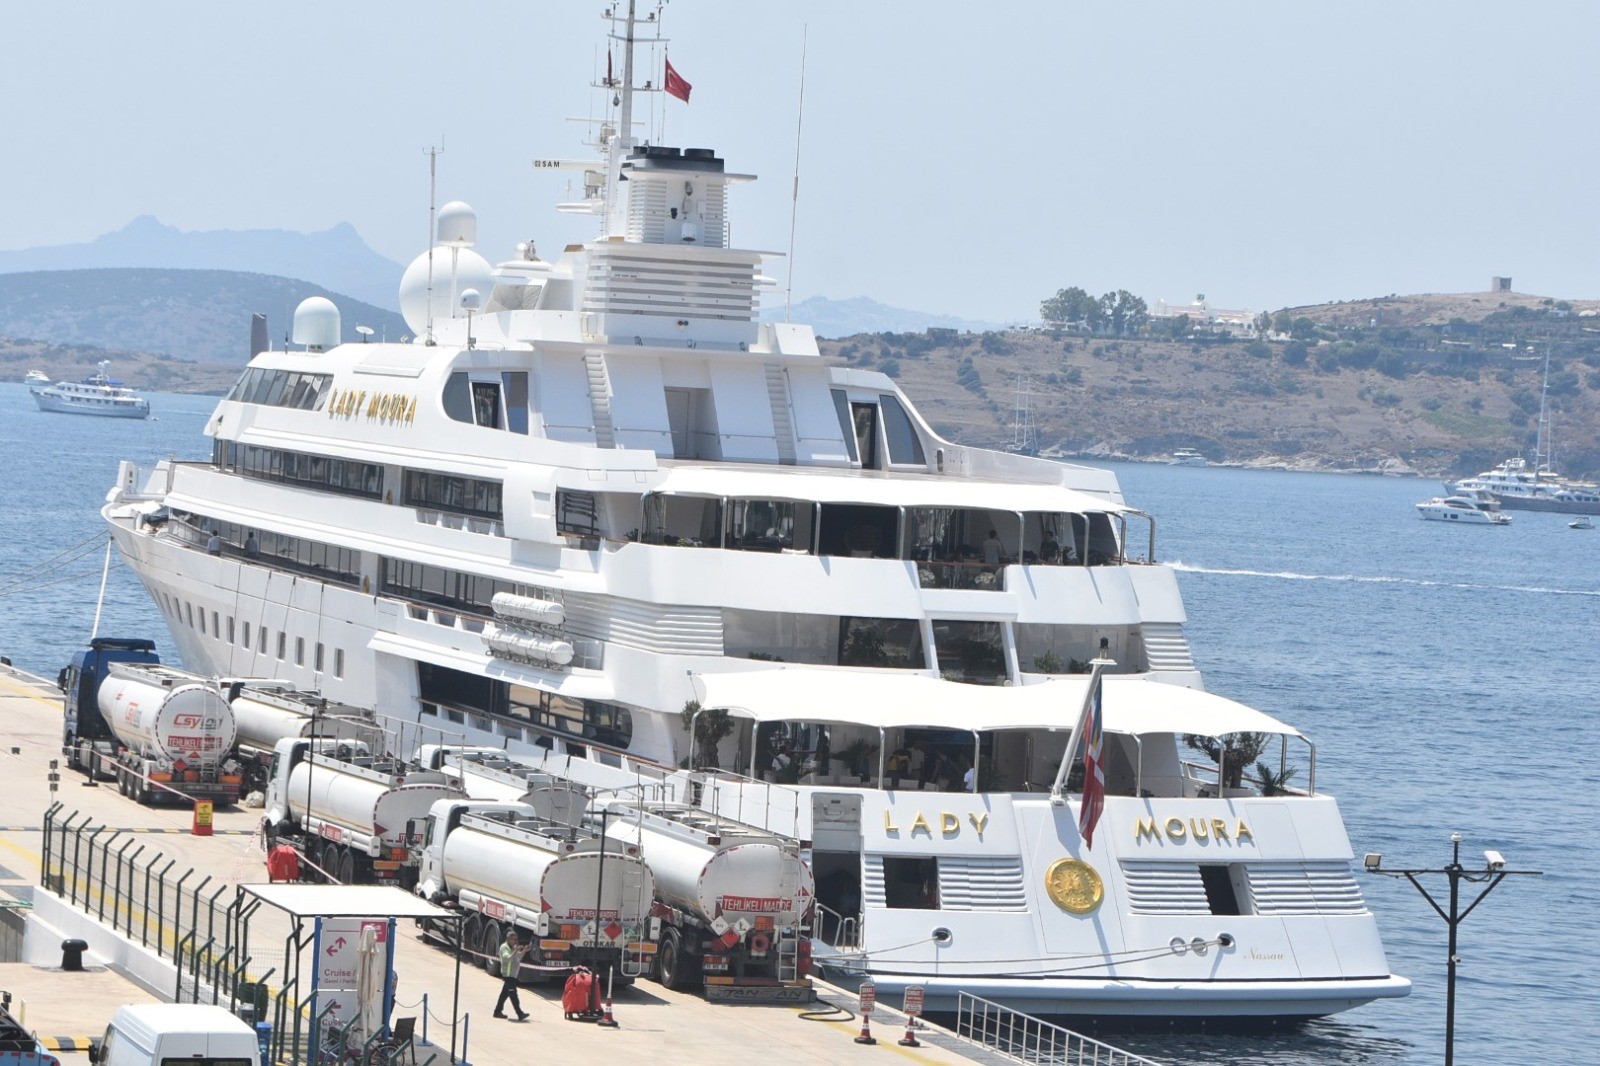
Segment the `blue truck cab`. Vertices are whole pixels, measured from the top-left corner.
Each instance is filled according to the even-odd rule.
[[[160,664],[154,642],[144,638],[94,638],[87,649],[80,650],[58,676],[58,686],[64,695],[63,750],[70,766],[93,776],[106,773],[105,768],[115,757],[119,743],[100,711],[97,693],[112,663]]]

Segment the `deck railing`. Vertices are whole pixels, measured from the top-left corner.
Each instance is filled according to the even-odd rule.
[[[1036,1066],[1161,1066],[1154,1061],[963,991],[959,994],[955,1032],[960,1039],[976,1044],[1009,1060]]]

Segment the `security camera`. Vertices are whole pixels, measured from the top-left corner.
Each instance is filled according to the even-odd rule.
[[[1364,860],[1364,866],[1366,870],[1370,872],[1379,870],[1381,865],[1381,853],[1366,853]]]
[[[1491,870],[1497,870],[1501,869],[1507,864],[1504,856],[1499,852],[1493,849],[1484,851],[1484,855],[1488,865]]]

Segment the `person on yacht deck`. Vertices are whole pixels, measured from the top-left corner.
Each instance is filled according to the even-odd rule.
[[[982,545],[982,552],[984,564],[992,566],[999,565],[1004,554],[1004,549],[996,530],[991,529]]]

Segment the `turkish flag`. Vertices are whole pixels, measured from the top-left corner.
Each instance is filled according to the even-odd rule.
[[[665,92],[685,102],[689,102],[692,85],[682,78],[667,59],[665,63]]]

